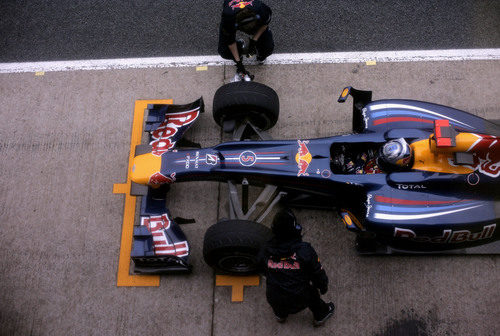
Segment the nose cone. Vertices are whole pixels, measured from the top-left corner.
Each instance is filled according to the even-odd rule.
[[[151,177],[156,174],[160,173],[161,167],[161,156],[156,156],[151,153],[141,155],[137,156],[133,159],[133,163],[131,175],[131,180],[136,183],[143,184],[149,184]]]

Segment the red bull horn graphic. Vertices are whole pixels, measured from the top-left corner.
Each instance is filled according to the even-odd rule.
[[[157,172],[151,176],[149,181],[148,184],[154,186],[158,186],[164,184],[170,184],[174,182],[175,182],[176,178],[175,177],[175,172],[170,175],[170,177],[168,177],[164,175],[159,172]]]
[[[242,9],[249,5],[253,5],[254,0],[247,1],[239,0],[233,0],[229,2],[228,6],[232,8],[233,10],[238,8]]]
[[[299,171],[298,171],[297,177],[304,176],[309,176],[308,172],[307,174],[307,169],[312,159],[312,155],[310,154],[309,150],[306,145],[310,142],[309,141],[305,141],[297,140],[298,144],[298,152],[295,158],[296,162],[297,162]]]
[[[478,170],[482,173],[491,177],[498,177],[500,174],[500,143],[499,138],[491,136],[479,135],[475,135],[480,138],[472,145],[468,152],[475,154],[474,157],[474,168]]]

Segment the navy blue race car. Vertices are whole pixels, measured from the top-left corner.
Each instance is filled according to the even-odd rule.
[[[338,101],[345,102],[349,95],[353,97],[353,134],[315,139],[272,140],[265,131],[276,124],[279,114],[279,100],[275,90],[255,82],[235,82],[223,86],[214,94],[213,115],[216,123],[233,136],[233,140],[206,149],[183,138],[183,134],[204,110],[203,98],[186,105],[150,105],[144,131],[149,132],[149,144],[137,146],[131,176],[133,183],[131,194],[142,196],[141,223],[135,228],[132,256],[136,273],[190,272],[188,242],[179,225],[187,221],[181,218],[174,219],[164,204],[171,183],[190,181],[212,181],[227,182],[229,193],[229,217],[211,226],[205,234],[203,252],[206,262],[220,272],[242,274],[255,273],[257,256],[260,246],[270,237],[270,229],[261,224],[275,205],[337,210],[347,230],[356,233],[356,249],[363,254],[420,253],[499,253],[500,249],[497,226],[500,212],[500,128],[499,124],[450,107],[419,101],[392,99],[372,101],[372,92],[345,87]],[[249,187],[260,187],[259,195],[251,202]]]

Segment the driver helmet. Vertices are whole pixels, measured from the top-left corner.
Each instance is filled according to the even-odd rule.
[[[409,144],[405,140],[404,138],[398,138],[400,139],[391,140],[384,144],[380,151],[379,158],[385,163],[403,168],[408,168],[411,162],[412,156],[412,150]]]
[[[272,223],[272,231],[274,235],[280,238],[285,239],[290,239],[297,238],[301,237],[302,227],[297,221],[296,217],[290,209],[281,209],[275,216]]]

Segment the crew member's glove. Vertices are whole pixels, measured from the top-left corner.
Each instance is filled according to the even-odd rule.
[[[247,52],[247,57],[250,57],[256,54],[257,53],[256,44],[257,46],[257,41],[251,38],[250,38],[249,42],[249,46]]]
[[[319,288],[319,290],[322,295],[326,294],[328,290],[328,286],[324,286],[326,287]]]
[[[237,62],[236,61],[236,65],[237,73],[240,74],[247,74],[247,72],[244,66],[242,61],[241,60]]]

